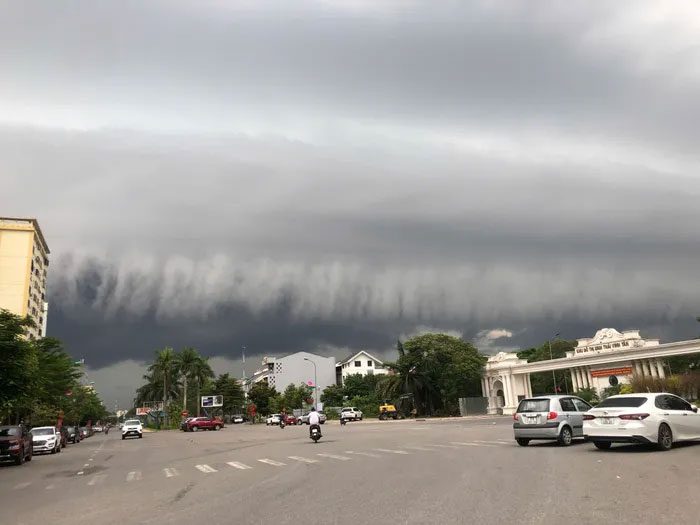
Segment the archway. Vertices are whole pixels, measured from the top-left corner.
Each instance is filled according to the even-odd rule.
[[[491,395],[495,395],[498,399],[497,400],[497,407],[502,408],[505,404],[504,388],[503,384],[501,380],[498,379],[493,382],[491,391]]]

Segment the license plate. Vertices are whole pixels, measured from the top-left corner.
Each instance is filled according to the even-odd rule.
[[[600,420],[601,424],[608,425],[612,425],[614,422],[614,418],[608,417],[601,417]]]
[[[537,416],[527,416],[525,419],[525,423],[530,424],[536,424],[538,419]]]

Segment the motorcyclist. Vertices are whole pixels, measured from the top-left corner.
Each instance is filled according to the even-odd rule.
[[[320,417],[314,406],[310,411],[308,416],[309,428],[309,434],[311,438],[314,427],[318,429],[319,433],[321,432],[320,427]]]

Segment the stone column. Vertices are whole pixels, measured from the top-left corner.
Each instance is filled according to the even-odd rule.
[[[576,368],[571,368],[571,373],[572,385],[574,392],[576,392],[580,389],[577,377],[577,372]]]
[[[662,360],[658,359],[656,360],[655,361],[655,365],[656,364],[659,376],[661,379],[665,379],[665,372],[663,364],[664,364]]]
[[[528,374],[526,374],[526,381],[527,395],[528,397],[532,397],[533,396],[531,384],[531,376],[528,372]]]
[[[644,371],[639,360],[633,362],[634,370],[635,374],[641,377],[644,377]]]
[[[517,405],[517,397],[515,393],[514,386],[513,377],[511,373],[507,377],[509,396],[507,406],[512,407]]]
[[[502,375],[504,376],[501,376],[501,382],[503,383],[504,401],[504,407],[511,406],[509,405],[510,395],[509,386],[510,386],[506,375]]]
[[[593,380],[591,372],[589,367],[584,367],[585,373],[585,379],[586,387],[588,388],[592,387],[593,383]]]
[[[656,364],[653,360],[648,360],[647,363],[648,368],[649,366],[651,377],[656,378],[660,377],[659,376]]]

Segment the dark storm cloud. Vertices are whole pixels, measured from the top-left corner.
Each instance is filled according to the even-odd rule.
[[[77,0],[71,3],[24,2],[6,7],[0,20],[0,147],[3,214],[38,216],[52,249],[49,330],[97,368],[110,396],[133,385],[135,373],[156,347],[193,345],[219,360],[220,371],[236,368],[241,345],[253,356],[304,349],[339,355],[360,346],[389,357],[395,339],[429,328],[454,331],[492,351],[536,344],[558,332],[568,338],[591,336],[599,327],[640,328],[645,336],[672,339],[694,336],[700,300],[696,263],[700,255],[698,153],[700,54],[696,45],[700,16],[695,4],[554,2],[310,2],[221,2],[217,1],[95,2]]]

